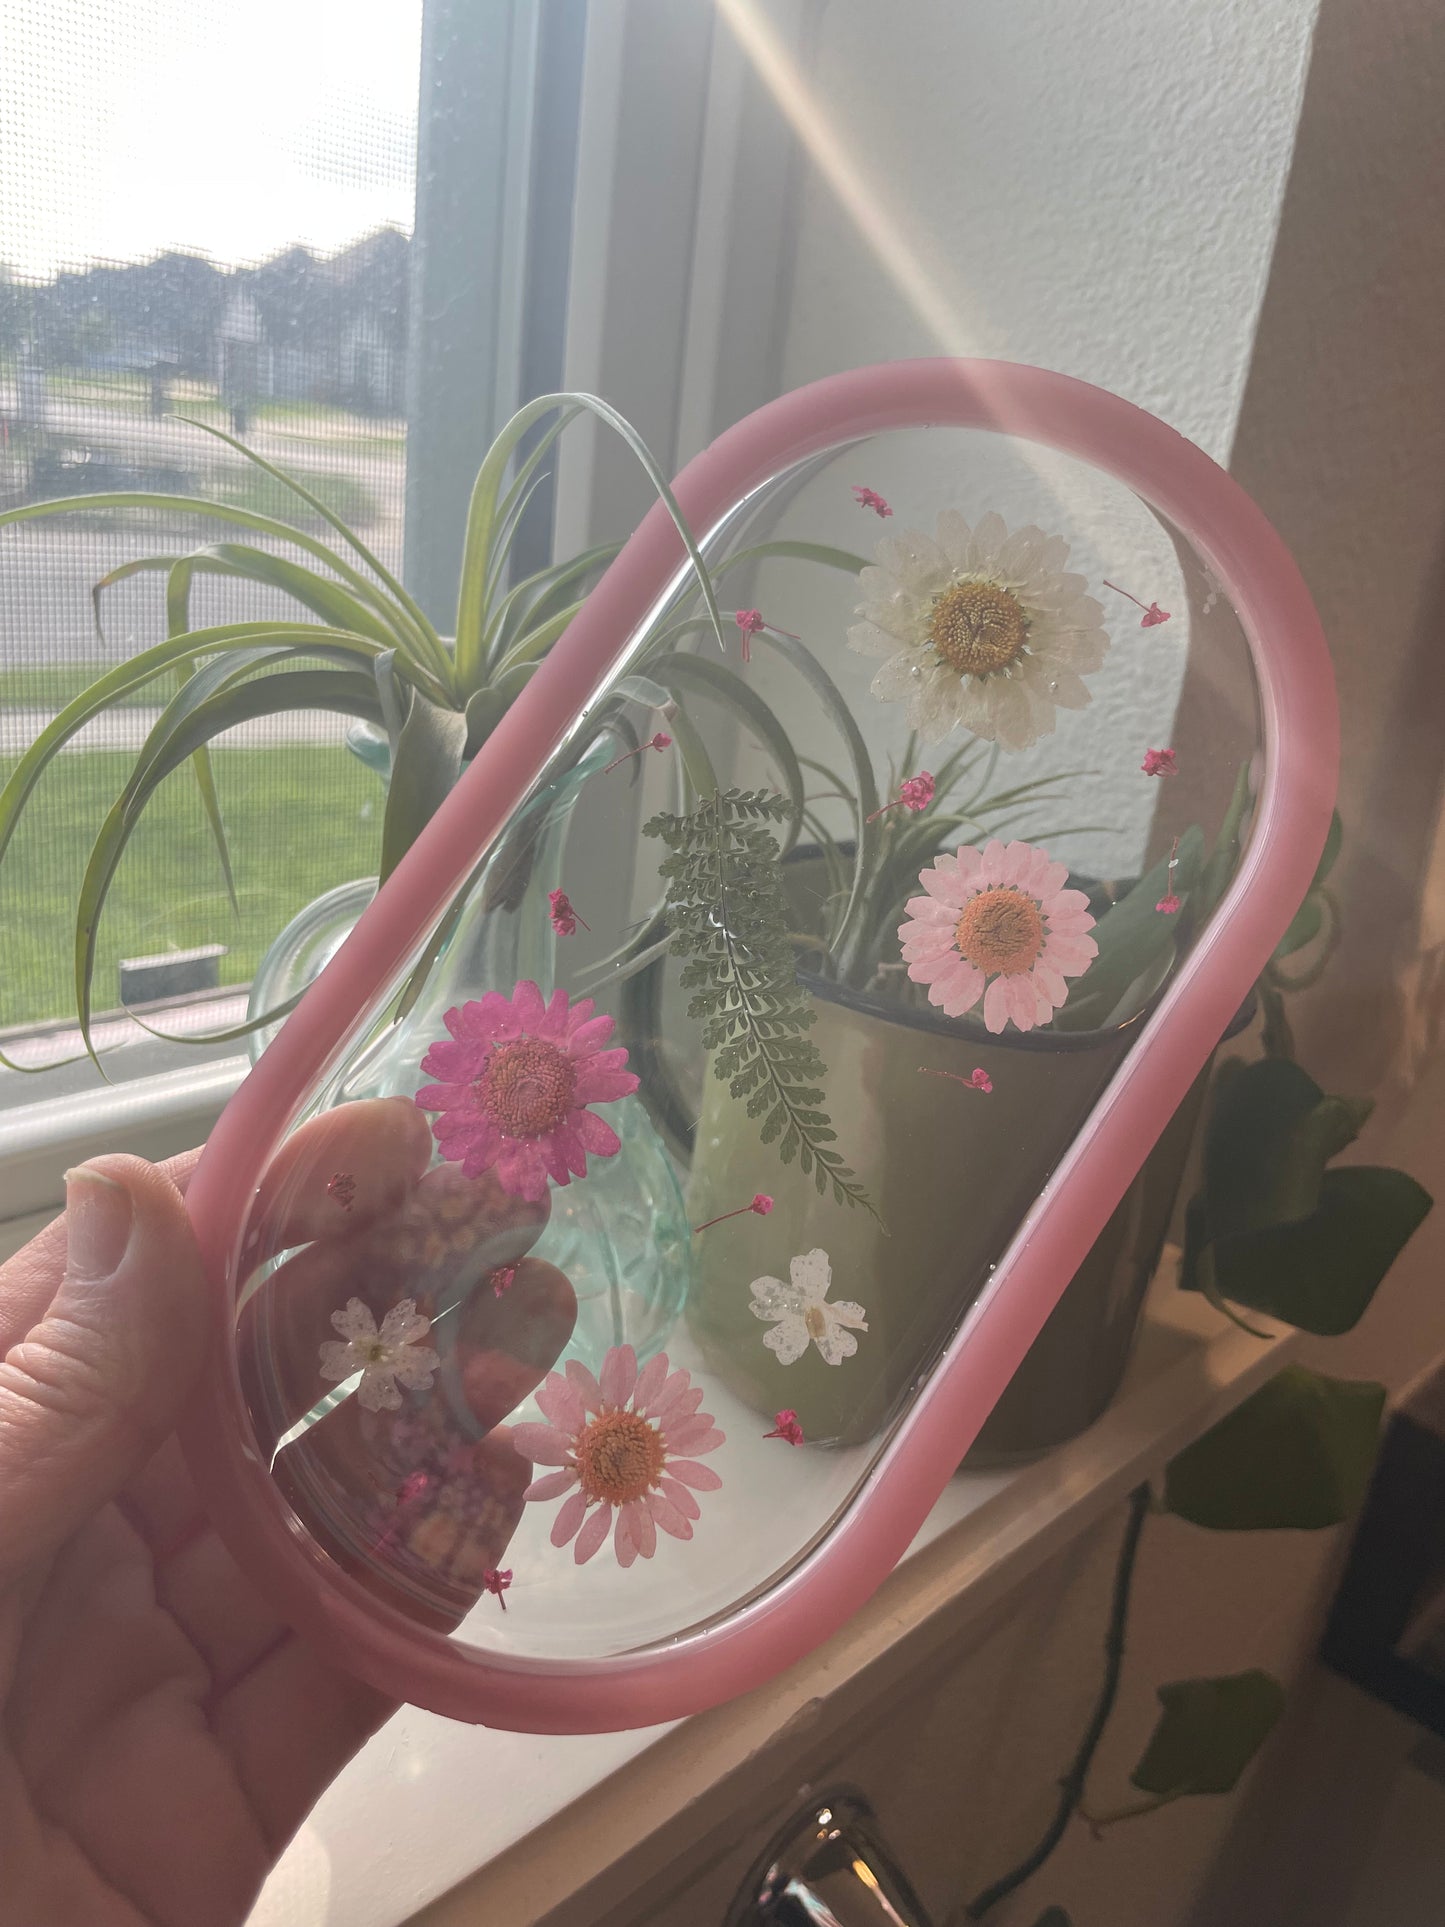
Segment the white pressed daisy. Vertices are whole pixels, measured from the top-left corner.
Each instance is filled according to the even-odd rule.
[[[753,1280],[751,1309],[755,1316],[774,1325],[763,1340],[784,1366],[796,1362],[813,1343],[826,1364],[837,1366],[857,1351],[856,1331],[868,1331],[864,1307],[852,1301],[826,1302],[832,1279],[827,1252],[817,1248],[790,1260],[790,1283],[769,1276]]]
[[[938,517],[936,540],[918,532],[904,532],[879,542],[876,565],[860,571],[860,621],[848,629],[850,646],[861,654],[883,659],[870,690],[881,701],[905,701],[908,724],[927,744],[942,741],[958,724],[1008,750],[1020,750],[1054,730],[1056,708],[1084,708],[1091,698],[1082,676],[1101,667],[1108,645],[1100,604],[1087,592],[1084,576],[1064,572],[1069,544],[1031,524],[1010,534],[1000,516],[989,511],[974,530],[956,511],[944,510]]]
[[[320,1377],[337,1383],[361,1373],[357,1394],[361,1406],[369,1411],[398,1410],[403,1402],[397,1383],[409,1390],[429,1390],[440,1361],[437,1351],[419,1342],[430,1332],[430,1319],[417,1312],[413,1299],[403,1299],[386,1313],[378,1330],[372,1311],[359,1298],[353,1297],[344,1310],[332,1313],[331,1323],[341,1337],[320,1346]]]

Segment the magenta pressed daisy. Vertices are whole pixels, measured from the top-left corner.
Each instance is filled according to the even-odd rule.
[[[451,1037],[433,1044],[422,1061],[422,1072],[440,1080],[417,1091],[418,1107],[438,1114],[431,1128],[444,1157],[471,1179],[492,1168],[506,1192],[531,1202],[543,1198],[549,1178],[560,1186],[586,1174],[588,1156],[611,1157],[621,1148],[617,1134],[588,1106],[617,1100],[638,1090],[639,1078],[625,1069],[628,1053],[624,1048],[603,1049],[614,1028],[611,1016],[595,1016],[590,998],[572,1004],[561,988],[545,1003],[536,983],[522,980],[509,998],[497,991],[447,1011],[443,1018]]]
[[[567,1495],[551,1528],[551,1542],[559,1548],[575,1540],[574,1557],[578,1565],[593,1557],[613,1532],[617,1562],[624,1567],[654,1554],[658,1528],[683,1541],[692,1538],[692,1523],[701,1515],[693,1493],[720,1489],[721,1476],[696,1460],[726,1442],[710,1415],[698,1410],[704,1394],[685,1369],[670,1370],[667,1354],[658,1354],[640,1369],[632,1346],[610,1348],[596,1377],[576,1360],[567,1361],[566,1374],[550,1373],[535,1395],[549,1423],[514,1425],[510,1435],[518,1451],[536,1465],[562,1467],[534,1481],[525,1492],[527,1500],[540,1501]]]
[[[929,1000],[952,1018],[964,1014],[983,997],[985,1022],[990,1032],[1001,1033],[1009,1022],[1024,1031],[1047,1021],[1068,997],[1067,978],[1083,974],[1097,953],[1085,894],[1065,887],[1068,869],[1042,849],[1022,841],[1006,844],[994,839],[981,850],[970,845],[940,856],[918,879],[927,894],[907,901],[908,920],[898,928],[909,978],[928,985]]]

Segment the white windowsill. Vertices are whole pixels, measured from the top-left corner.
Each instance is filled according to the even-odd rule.
[[[405,1707],[367,1745],[322,1799],[266,1885],[248,1927],[398,1927],[426,1908],[427,1927],[541,1919],[769,1744],[809,1703],[841,1689],[944,1613],[982,1615],[1121,1502],[1129,1490],[1215,1422],[1278,1369],[1297,1339],[1284,1327],[1263,1343],[1223,1320],[1200,1299],[1174,1289],[1172,1260],[1156,1281],[1136,1357],[1122,1394],[1088,1434],[1017,1470],[955,1475],[900,1568],[842,1632],[778,1681],[698,1718],[637,1732],[572,1738],[540,1737],[469,1728]]]
[[[249,1068],[249,1059],[240,1055],[184,1065],[177,1069],[0,1109],[0,1259],[19,1246],[63,1201],[63,1171],[87,1157],[108,1151],[127,1151],[157,1161],[203,1142],[223,1107]]]

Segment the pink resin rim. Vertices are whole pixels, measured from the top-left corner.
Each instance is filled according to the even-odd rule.
[[[1254,833],[1230,892],[1011,1244],[916,1403],[841,1518],[799,1565],[724,1621],[659,1646],[582,1662],[486,1656],[411,1625],[335,1570],[291,1518],[255,1452],[233,1365],[228,1259],[267,1156],[359,1012],[400,967],[537,775],[575,717],[579,691],[593,691],[686,557],[662,506],[653,507],[566,633],[218,1120],[187,1196],[214,1295],[208,1370],[182,1430],[187,1457],[205,1502],[231,1552],[297,1630],[379,1691],[452,1717],[523,1731],[573,1733],[637,1727],[694,1713],[762,1682],[816,1647],[867,1599],[903,1554],[1072,1275],[1255,979],[1308,887],[1330,823],[1338,755],[1338,717],[1328,652],[1312,602],[1289,553],[1261,511],[1219,466],[1159,420],[1107,392],[1058,374],[1011,364],[937,359],[878,365],[828,378],[772,402],[720,437],[680,474],[675,493],[693,529],[706,531],[747,494],[802,460],[874,432],[930,425],[993,429],[1050,446],[1112,473],[1185,533],[1226,588],[1250,641],[1262,711],[1265,759]]]

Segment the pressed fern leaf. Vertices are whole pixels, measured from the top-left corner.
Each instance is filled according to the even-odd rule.
[[[644,834],[658,836],[670,852],[658,867],[666,884],[671,953],[685,961],[679,982],[693,993],[687,1014],[701,1021],[703,1043],[713,1054],[713,1071],[759,1122],[762,1142],[776,1143],[783,1164],[794,1162],[839,1204],[857,1205],[879,1218],[862,1185],[834,1147],[836,1136],[821,1105],[826,1068],[816,1046],[805,1034],[816,1018],[811,1001],[797,983],[780,880],[781,847],[769,826],[789,818],[791,803],[777,792],[730,790],[717,792],[686,816],[662,812],[644,825]]]

